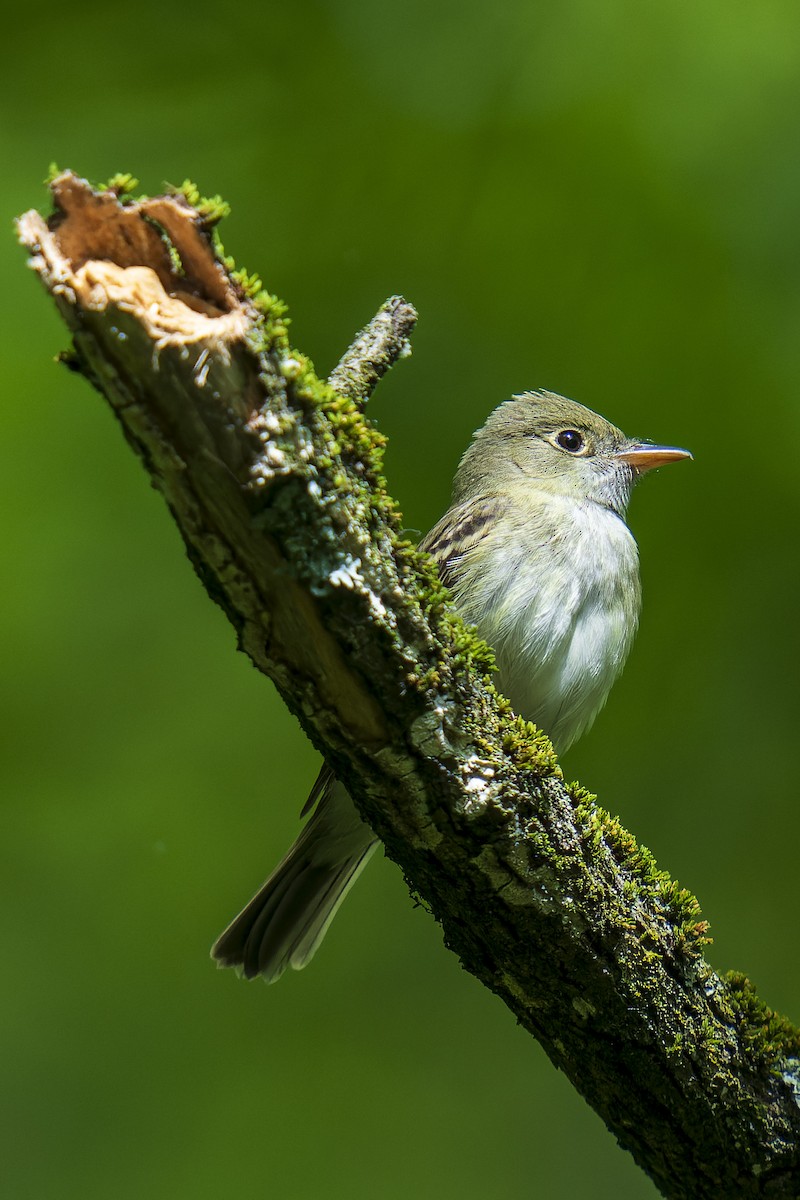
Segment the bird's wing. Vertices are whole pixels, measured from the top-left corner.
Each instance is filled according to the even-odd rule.
[[[451,589],[456,582],[459,565],[470,550],[474,549],[502,516],[507,507],[507,499],[501,496],[486,496],[452,507],[421,541],[418,547],[429,553],[436,561],[441,579]]]

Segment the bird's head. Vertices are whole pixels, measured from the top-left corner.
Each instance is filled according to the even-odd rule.
[[[460,464],[455,480],[454,501],[527,487],[546,493],[597,503],[623,516],[636,480],[647,471],[692,456],[687,450],[630,439],[606,419],[574,401],[551,392],[541,391],[520,394],[500,405],[476,433]]]

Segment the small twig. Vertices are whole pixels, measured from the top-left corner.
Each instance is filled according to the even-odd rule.
[[[409,337],[416,323],[418,314],[412,305],[399,296],[391,296],[381,307],[378,312],[356,337],[328,378],[328,382],[337,392],[365,404],[378,382],[398,359],[408,356],[411,352]]]

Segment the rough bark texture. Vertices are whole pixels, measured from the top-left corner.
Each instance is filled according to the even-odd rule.
[[[229,616],[245,654],[271,679],[320,750],[329,758],[405,876],[442,924],[446,943],[539,1041],[667,1197],[684,1200],[800,1196],[800,1041],[797,1032],[763,1005],[743,976],[718,977],[701,957],[706,930],[694,898],[677,887],[589,794],[566,788],[547,739],[512,714],[490,685],[490,653],[457,619],[429,561],[401,538],[398,516],[380,476],[381,441],[360,410],[376,380],[406,348],[415,313],[395,297],[358,338],[326,386],[288,343],[279,304],[224,257],[211,228],[221,211],[191,190],[138,203],[120,194],[123,185],[96,190],[67,172],[52,180],[56,212],[47,222],[32,211],[19,220],[20,237],[73,335],[74,349],[64,357],[103,393],[174,516],[200,579]]]

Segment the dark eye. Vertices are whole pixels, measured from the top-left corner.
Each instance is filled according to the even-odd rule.
[[[584,439],[579,431],[572,429],[567,429],[559,432],[556,436],[555,441],[560,448],[571,453],[576,453],[584,448]]]

